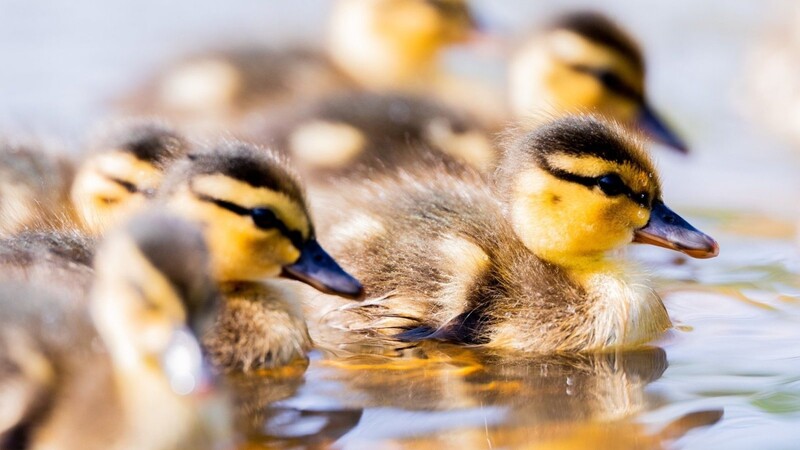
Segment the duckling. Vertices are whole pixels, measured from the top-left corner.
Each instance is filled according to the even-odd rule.
[[[718,254],[718,244],[669,209],[663,201],[657,171],[640,143],[619,125],[591,116],[570,116],[552,120],[531,131],[518,131],[507,138],[498,171],[492,180],[464,166],[420,167],[358,183],[336,185],[338,191],[348,192],[348,198],[320,198],[325,226],[319,231],[336,255],[365,283],[367,302],[347,305],[318,315],[323,324],[398,341],[434,339],[530,352],[584,351],[637,345],[651,340],[672,325],[660,298],[631,266],[605,255],[633,241],[670,248],[700,259]],[[306,296],[314,310],[318,299]]]
[[[361,86],[381,90],[424,86],[439,74],[437,59],[442,49],[454,44],[465,42],[476,29],[476,22],[465,0],[379,0],[368,2],[357,0],[339,0],[332,15],[328,40],[328,52],[333,62]]]
[[[223,298],[223,306],[214,328],[203,340],[213,364],[222,368],[247,371],[251,369],[275,367],[305,356],[311,344],[299,301],[295,301],[291,285],[268,279],[279,275],[306,283],[319,290],[349,298],[359,297],[363,291],[360,283],[341,268],[323,249],[317,241],[302,187],[296,174],[289,169],[286,161],[274,153],[242,142],[227,141],[198,152],[175,164],[166,176],[158,197],[165,207],[202,224],[211,253],[212,269]]]
[[[88,298],[94,275],[92,264],[98,239],[75,229],[51,230],[36,229],[22,232],[0,239],[0,280],[9,282],[26,283],[44,286],[52,286],[58,291],[58,295],[76,304],[85,303]]]
[[[100,234],[107,228],[140,208],[154,195],[166,167],[188,151],[188,143],[176,130],[161,122],[149,119],[130,119],[107,127],[90,145],[90,153],[79,167],[70,190],[70,198],[86,231],[93,234]]]
[[[63,152],[58,153],[47,146],[32,142],[7,138],[0,138],[0,236],[6,236],[40,226],[59,228],[64,224],[74,222],[74,213],[67,194],[74,175],[73,161],[65,156]]]
[[[666,126],[646,100],[645,91],[645,64],[640,48],[631,37],[609,19],[599,14],[582,12],[568,15],[554,22],[545,33],[529,39],[515,52],[510,63],[508,85],[509,105],[514,116],[523,117],[537,111],[546,111],[552,114],[565,114],[589,112],[602,114],[626,124],[630,124],[644,131],[649,137],[683,153],[688,152],[685,143]]]
[[[274,120],[261,121],[261,125],[251,132],[254,138],[287,153],[306,178],[312,182],[340,176],[357,176],[358,171],[376,171],[405,165],[420,158],[425,151],[443,152],[485,170],[493,167],[495,153],[488,134],[471,118],[436,101],[412,95],[362,92],[352,92],[322,98],[291,109],[288,113],[276,114]]]
[[[211,448],[200,431],[196,397],[189,395],[201,385],[201,352],[193,333],[201,333],[213,314],[216,296],[208,277],[208,256],[201,231],[190,223],[165,215],[147,215],[134,219],[122,229],[111,234],[100,247],[94,264],[96,271],[89,303],[76,303],[60,296],[55,289],[41,290],[30,284],[0,284],[1,329],[0,338],[0,395],[3,407],[0,422],[0,439],[4,448],[108,449],[141,449]]]
[[[167,114],[196,126],[198,131],[224,124],[233,125],[256,106],[275,106],[301,99],[313,98],[343,88],[363,87],[373,89],[425,87],[436,70],[438,53],[445,47],[466,40],[473,28],[472,18],[465,0],[341,0],[335,3],[330,22],[329,46],[324,53],[306,49],[281,50],[251,46],[202,54],[187,58],[146,84],[128,103],[135,110]]]

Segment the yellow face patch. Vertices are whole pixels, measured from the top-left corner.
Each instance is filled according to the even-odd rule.
[[[550,34],[548,39],[553,55],[564,64],[602,68],[611,71],[620,77],[628,86],[641,93],[643,89],[643,74],[634,63],[615,50],[593,42],[573,32],[565,30],[558,30]]]
[[[230,202],[242,207],[250,209],[261,207],[269,207],[276,215],[289,229],[299,231],[304,238],[308,238],[310,231],[310,223],[305,211],[301,206],[284,194],[265,188],[257,188],[238,180],[233,179],[221,174],[214,174],[197,177],[192,180],[192,187],[195,193]]]
[[[250,209],[260,207],[269,208],[288,229],[301,233],[303,239],[308,239],[310,232],[309,220],[302,207],[283,194],[264,188],[255,188],[250,185],[219,174],[198,177],[192,180],[192,186],[184,185],[167,200],[168,206],[182,215],[204,223],[204,234],[211,253],[212,266],[218,281],[256,281],[279,275],[282,266],[294,263],[300,257],[300,250],[276,228],[264,229],[257,227],[251,216],[238,214],[199,197],[204,196],[231,203],[239,207]]]
[[[623,122],[632,122],[641,107],[635,100],[614,92],[602,83],[596,76],[576,67],[613,73],[635,92],[644,92],[644,75],[634,64],[616,51],[594,43],[573,32],[558,29],[544,38],[533,39],[516,53],[509,70],[509,100],[515,115],[522,117],[541,110],[557,115],[595,111]]]
[[[612,173],[619,175],[623,182],[635,193],[648,193],[652,199],[658,191],[658,181],[655,177],[653,168],[648,172],[644,172],[640,169],[629,164],[619,164],[592,156],[582,156],[578,157],[564,154],[557,154],[547,158],[548,165],[553,168],[584,177],[598,177]]]
[[[119,151],[112,151],[92,157],[81,167],[76,176],[70,193],[72,202],[86,228],[93,233],[101,233],[104,229],[141,208],[147,200],[143,192],[156,190],[164,173],[152,164],[138,159],[129,152]],[[132,185],[137,192],[132,192],[124,184]]]
[[[528,248],[538,256],[553,263],[574,267],[588,267],[601,263],[605,252],[618,248],[631,242],[634,230],[645,225],[649,219],[649,209],[635,203],[623,195],[611,197],[605,195],[598,189],[590,188],[581,184],[560,179],[538,167],[519,174],[515,184],[511,206],[512,223],[517,233]]]

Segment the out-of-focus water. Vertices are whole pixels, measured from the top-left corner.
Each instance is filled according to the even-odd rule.
[[[676,261],[673,254],[658,249],[634,248],[629,254],[650,266],[677,328],[654,347],[634,353],[538,358],[499,356],[461,348],[426,346],[396,358],[315,353],[309,367],[253,376],[237,381],[247,415],[239,421],[251,437],[245,448],[317,448],[332,445],[344,448],[651,448],[666,446],[694,449],[796,448],[800,437],[800,259],[793,224],[800,216],[800,181],[796,151],[747,122],[735,108],[740,96],[736,86],[744,70],[747,46],[787,18],[788,1],[746,2],[677,0],[669,2],[587,1],[497,2],[475,1],[490,26],[512,34],[568,8],[583,4],[609,13],[641,39],[650,64],[649,87],[653,102],[689,140],[694,154],[688,159],[657,152],[664,175],[665,199],[720,240],[721,257],[704,261]],[[108,115],[108,102],[150,71],[181,54],[226,41],[315,40],[321,37],[328,1],[270,2],[155,1],[79,2],[4,0],[0,5],[0,129],[53,135],[77,143],[88,125]],[[449,64],[494,82],[502,76],[499,60],[455,52]]]

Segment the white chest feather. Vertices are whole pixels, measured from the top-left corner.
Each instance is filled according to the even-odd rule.
[[[594,319],[589,347],[593,348],[627,346],[641,344],[651,340],[670,327],[671,323],[661,299],[648,285],[642,275],[631,276],[626,269],[625,277],[618,273],[606,272],[595,274],[589,277],[584,284],[589,293],[595,300],[592,310]]]

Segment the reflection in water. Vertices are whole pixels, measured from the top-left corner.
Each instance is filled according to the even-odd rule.
[[[313,360],[302,387],[299,376],[260,375],[261,382],[239,383],[236,387],[249,448],[324,448],[331,445],[335,448],[437,448],[457,446],[462,449],[496,447],[515,448],[534,445],[549,448],[574,448],[591,444],[595,448],[652,448],[684,434],[688,429],[716,422],[719,412],[699,416],[702,420],[677,421],[661,430],[651,430],[631,419],[655,400],[645,393],[645,386],[662,375],[667,366],[665,352],[658,347],[619,353],[547,356],[497,355],[482,350],[431,343],[425,343],[393,357],[361,353]]]

